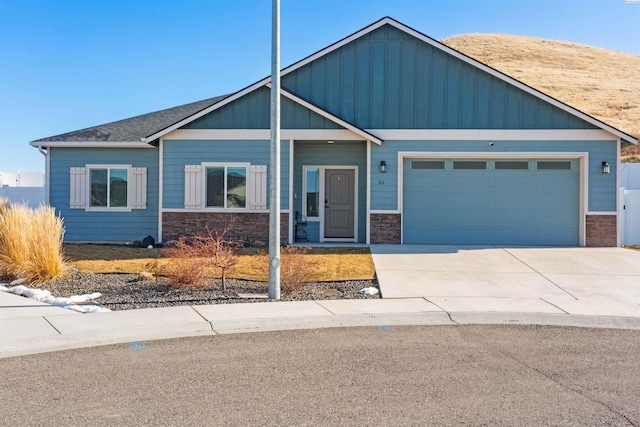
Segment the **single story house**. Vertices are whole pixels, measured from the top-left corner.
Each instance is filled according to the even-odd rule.
[[[398,244],[461,244],[614,246],[618,244],[618,167],[621,144],[637,144],[637,139],[453,49],[393,19],[386,17],[282,70],[281,79],[281,233],[283,241],[383,243]],[[234,217],[234,232],[250,240],[268,241],[268,188],[270,137],[270,78],[265,78],[235,93],[30,142],[46,154],[47,198],[64,219],[67,241],[126,241],[150,235],[160,242],[220,227]]]

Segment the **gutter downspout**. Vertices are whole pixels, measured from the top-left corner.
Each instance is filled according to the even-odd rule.
[[[49,151],[45,150],[42,146],[38,146],[38,149],[41,154],[45,156],[45,172],[44,176],[45,192],[45,202],[48,206],[50,203],[50,158]]]

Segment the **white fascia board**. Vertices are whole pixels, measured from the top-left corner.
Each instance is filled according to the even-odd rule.
[[[361,136],[366,140],[370,140],[380,146],[383,141],[373,134],[357,127],[322,109],[300,98],[294,94],[282,88],[281,89],[281,94],[286,97],[308,109],[337,124]],[[270,83],[266,86],[271,87]]]
[[[59,148],[59,147],[70,148],[155,148],[155,147],[143,142],[131,141],[118,142],[90,141],[83,142],[77,141],[51,141],[49,142],[31,142],[30,145],[36,147]]]
[[[262,140],[266,142],[270,141],[270,129],[265,129],[178,129],[161,138],[166,141],[173,140],[244,140],[249,141]],[[314,140],[361,141],[367,139],[360,135],[348,129],[281,129],[281,140]]]
[[[600,140],[610,141],[619,139],[604,130],[505,130],[467,129],[461,130],[433,129],[413,129],[409,130],[401,129],[371,129],[370,131],[377,135],[385,141],[402,140],[459,140],[463,141],[474,140],[485,140],[490,141],[494,140],[505,141],[535,141],[556,140],[560,141],[573,140],[577,141]]]

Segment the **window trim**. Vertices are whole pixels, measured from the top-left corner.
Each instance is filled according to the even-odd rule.
[[[132,165],[120,164],[85,164],[86,172],[86,200],[85,211],[96,212],[132,212],[132,199],[131,201],[132,184],[131,180],[132,174]],[[107,169],[107,181],[109,181],[110,169],[123,169],[127,170],[127,205],[124,207],[96,206],[91,206],[91,170],[102,170]],[[109,203],[109,187],[107,184],[107,203]]]
[[[245,212],[249,210],[249,202],[248,198],[250,181],[249,176],[251,163],[247,162],[201,162],[202,172],[202,210],[209,212]],[[227,190],[226,186],[227,178],[227,168],[244,167],[245,169],[245,183],[246,187],[245,202],[245,207],[240,208],[234,207],[230,208],[226,207],[227,201]],[[225,181],[224,186],[225,195],[224,200],[225,207],[211,207],[207,206],[207,168],[216,168],[224,167],[224,177]]]

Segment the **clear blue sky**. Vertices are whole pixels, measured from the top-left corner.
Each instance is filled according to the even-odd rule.
[[[44,169],[43,155],[27,144],[33,140],[236,91],[270,74],[271,0],[0,0],[0,171],[33,171]],[[582,43],[640,55],[640,3],[633,0],[291,0],[281,0],[281,62],[284,67],[388,15],[436,39],[467,33],[506,33]]]

